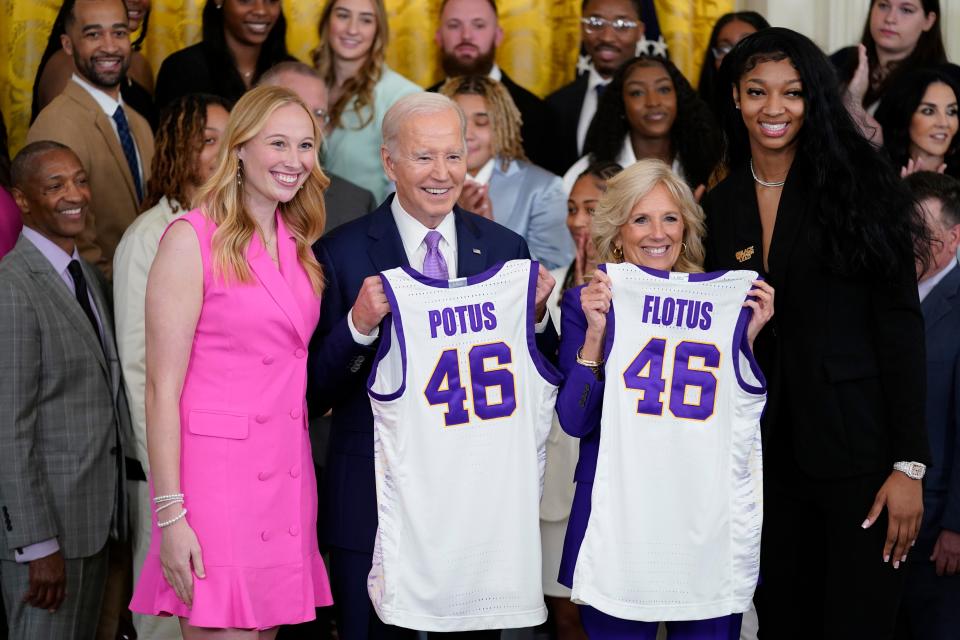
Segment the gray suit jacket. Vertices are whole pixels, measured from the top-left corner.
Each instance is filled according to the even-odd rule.
[[[66,558],[88,557],[102,549],[112,531],[122,534],[126,524],[125,500],[118,500],[118,484],[123,456],[123,445],[131,432],[129,414],[122,383],[111,317],[103,291],[102,276],[88,263],[80,261],[104,328],[104,349],[73,294],[40,251],[21,235],[16,246],[0,263],[0,465],[1,557],[13,559],[15,549],[56,537]]]
[[[330,184],[324,195],[327,219],[324,232],[328,233],[338,226],[367,214],[377,208],[378,204],[371,192],[335,174],[326,172],[330,180]]]
[[[574,245],[566,225],[567,207],[567,196],[560,178],[540,167],[524,161],[512,161],[505,172],[501,169],[498,157],[489,184],[489,192],[495,221],[523,237],[527,243],[532,257],[540,262],[549,270],[571,263],[574,256]]]

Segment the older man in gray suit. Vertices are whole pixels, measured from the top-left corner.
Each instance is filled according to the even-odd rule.
[[[0,579],[11,639],[86,639],[95,637],[108,566],[107,541],[125,535],[126,521],[122,444],[129,429],[129,416],[122,385],[111,320],[99,271],[79,258],[75,240],[84,227],[90,195],[86,174],[77,156],[62,144],[43,140],[26,146],[12,164],[13,194],[23,214],[24,229],[14,249],[0,263],[0,435]]]

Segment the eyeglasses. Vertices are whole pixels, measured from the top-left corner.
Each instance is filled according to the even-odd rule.
[[[613,20],[609,20],[595,16],[581,18],[581,23],[587,33],[591,34],[601,32],[608,26],[612,27],[615,32],[623,33],[639,26],[639,22],[620,18]]]
[[[326,110],[322,109],[316,109],[313,113],[318,122],[324,126],[328,125],[331,119],[330,115]]]
[[[712,54],[716,60],[722,60],[733,49],[733,45],[724,45],[720,46],[711,48]]]

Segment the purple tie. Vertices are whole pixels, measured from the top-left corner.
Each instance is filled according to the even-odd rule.
[[[424,239],[427,248],[423,264],[422,273],[431,278],[443,280],[448,280],[448,268],[445,260],[438,248],[440,240],[442,236],[437,230],[431,230],[426,235]]]

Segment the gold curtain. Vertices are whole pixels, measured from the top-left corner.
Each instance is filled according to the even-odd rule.
[[[506,36],[498,52],[498,62],[519,83],[542,96],[572,80],[579,47],[580,0],[500,0],[500,20]],[[28,127],[33,79],[51,26],[62,0],[0,0],[0,107],[7,123],[11,155],[21,147]],[[424,87],[441,78],[434,37],[440,0],[386,0],[391,32],[388,65]],[[681,70],[695,83],[711,26],[718,16],[732,9],[733,0],[656,0],[658,15],[671,56]],[[149,29],[143,50],[156,72],[167,55],[200,39],[200,19],[204,0],[153,0]],[[292,54],[305,61],[317,42],[316,24],[324,2],[312,0],[282,0],[288,24],[287,43]]]

